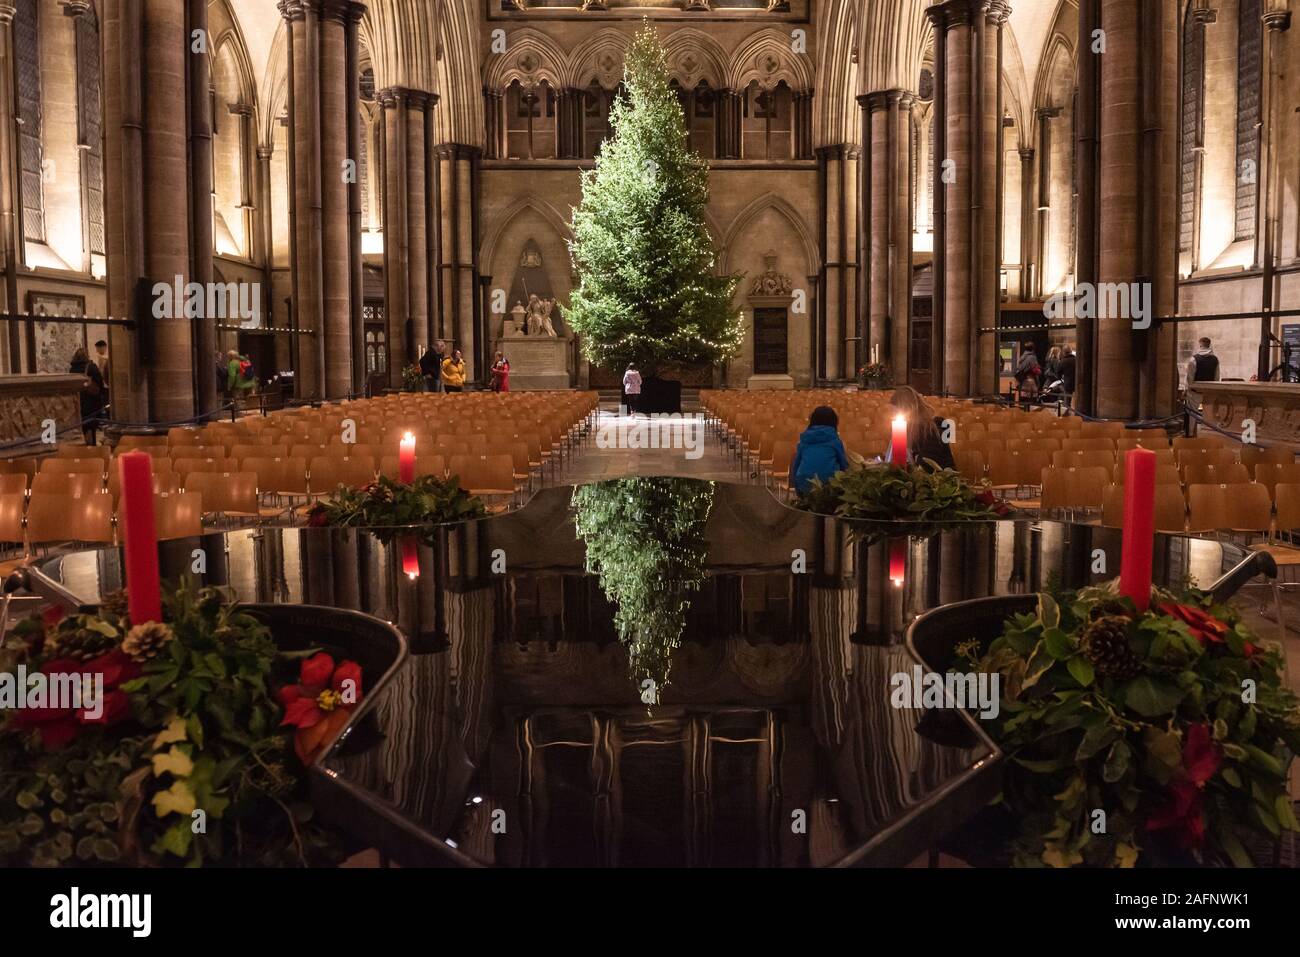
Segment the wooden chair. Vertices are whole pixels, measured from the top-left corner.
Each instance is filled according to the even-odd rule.
[[[1053,466],[1042,470],[1042,494],[1040,507],[1043,511],[1064,510],[1068,512],[1098,510],[1103,506],[1104,488],[1108,483],[1109,473],[1104,467],[1081,467],[1065,468]]]
[[[309,489],[313,495],[331,495],[341,486],[352,488],[359,488],[370,484],[375,480],[376,470],[374,459],[369,456],[345,457],[336,457],[325,455],[317,455],[309,460],[308,468],[309,478]]]
[[[23,473],[0,473],[0,495],[15,494],[20,494],[26,492],[28,485],[28,476]]]
[[[414,475],[418,478],[429,474],[442,479],[445,475],[446,459],[442,454],[423,454],[416,453]],[[400,457],[395,454],[382,456],[378,473],[395,481],[399,478]]]
[[[187,478],[184,492],[199,494],[205,515],[219,520],[227,517],[256,518],[261,515],[256,473],[251,470],[225,473],[192,473]]]
[[[76,496],[99,493],[105,489],[102,475],[87,473],[70,473],[64,474],[49,472],[41,472],[32,478],[31,491],[32,496],[45,495],[69,495]]]
[[[1246,444],[1241,447],[1239,454],[1239,459],[1241,463],[1247,466],[1254,478],[1258,465],[1287,465],[1296,464],[1296,456],[1292,450],[1284,448],[1265,448],[1251,444]]]
[[[169,469],[160,470],[156,466],[152,473],[152,484],[155,495],[180,491],[182,477]],[[116,507],[120,497],[121,485],[120,470],[114,468],[109,471],[108,482],[108,490]],[[155,466],[159,464],[156,460]]]
[[[155,529],[159,540],[166,540],[201,536],[203,532],[202,523],[202,501],[199,493],[187,492],[185,493],[167,493],[154,496]]]
[[[1156,466],[1155,478],[1157,486],[1167,485],[1182,486],[1182,478],[1178,469],[1172,465],[1161,465]],[[1125,462],[1121,461],[1115,467],[1113,474],[1113,482],[1121,486],[1126,485],[1127,469]]]
[[[1261,461],[1255,464],[1254,472],[1255,480],[1269,489],[1270,495],[1275,495],[1275,488],[1280,484],[1300,484],[1300,463],[1279,464]]]
[[[1186,502],[1180,485],[1156,485],[1155,512],[1155,531],[1172,534],[1183,534],[1186,529]],[[1124,486],[1117,483],[1106,486],[1103,503],[1102,524],[1107,527],[1122,528],[1124,523]]]
[[[106,493],[79,496],[48,494],[33,497],[29,500],[27,512],[27,538],[31,545],[67,542],[107,543],[113,540],[111,497]]]
[[[27,501],[25,492],[0,492],[0,544],[7,544],[11,546],[22,546],[24,542],[24,517]]]
[[[75,458],[48,457],[40,462],[39,473],[67,474],[80,473],[96,474],[102,477],[106,469],[106,460],[98,457],[85,459]]]
[[[174,471],[181,475],[181,484],[183,485],[188,475],[195,472],[211,472],[220,473],[234,470],[235,462],[226,458],[178,458],[172,460],[172,467]]]
[[[1183,470],[1183,476],[1185,484],[1190,485],[1242,484],[1252,482],[1246,466],[1236,462],[1226,465],[1188,465]]]
[[[1116,457],[1114,451],[1098,450],[1079,450],[1071,451],[1067,449],[1052,453],[1052,465],[1061,468],[1086,468],[1099,467],[1105,469],[1108,473],[1113,471],[1116,464]]]
[[[1216,532],[1231,531],[1268,534],[1272,527],[1272,503],[1266,487],[1257,483],[1231,484],[1194,484],[1188,486],[1189,516],[1188,526],[1190,530],[1200,532]]]

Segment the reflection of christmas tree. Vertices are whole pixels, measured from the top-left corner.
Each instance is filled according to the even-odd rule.
[[[680,643],[691,598],[705,580],[704,564],[707,550],[703,529],[713,502],[714,484],[685,479],[660,477],[623,479],[575,488],[573,499],[578,535],[585,542],[588,570],[598,573],[606,597],[617,606],[615,620],[621,640],[627,647],[633,675],[639,686],[646,678],[653,682],[652,696],[642,698],[651,704],[667,684],[672,654]]]
[[[705,221],[709,187],[707,166],[690,148],[682,110],[672,87],[664,50],[654,29],[647,25],[634,39],[625,58],[625,95],[616,99],[609,120],[614,133],[601,147],[595,170],[584,174],[582,203],[574,210],[570,250],[578,283],[563,314],[566,322],[581,335],[585,355],[592,361],[614,369],[636,361],[644,372],[675,363],[718,362],[734,354],[743,340],[743,322],[732,300],[740,276],[715,275],[715,251]]]

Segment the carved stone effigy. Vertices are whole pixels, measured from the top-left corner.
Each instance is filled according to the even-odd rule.
[[[1260,444],[1288,446],[1300,449],[1300,384],[1237,382],[1196,382],[1196,390],[1203,398],[1203,413],[1208,422],[1226,431],[1241,434],[1245,420],[1255,422],[1257,440]]]
[[[80,396],[83,377],[79,375],[53,374],[7,376],[0,379],[0,442],[10,442],[20,439],[35,439],[40,436],[47,420],[54,419],[60,431],[75,427],[80,421]]]

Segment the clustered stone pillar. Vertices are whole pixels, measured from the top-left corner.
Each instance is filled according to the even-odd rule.
[[[730,89],[719,89],[716,98],[717,109],[716,120],[716,154],[718,159],[737,159],[741,157],[742,95]]]
[[[291,119],[291,214],[293,239],[294,308],[298,341],[297,394],[339,399],[361,388],[354,380],[354,326],[360,322],[359,297],[353,287],[360,277],[353,259],[360,254],[359,217],[351,216],[352,193],[360,158],[353,154],[356,137],[352,135],[359,96],[357,75],[347,67],[356,62],[356,24],[364,12],[364,5],[353,0],[280,0],[279,9],[287,22],[289,41],[289,112]]]
[[[185,419],[193,415],[196,406],[192,326],[182,314],[154,319],[150,292],[155,282],[189,282],[191,265],[189,163],[186,125],[188,113],[186,58],[191,46],[186,31],[187,6],[171,0],[107,0],[104,9],[104,112],[106,181],[115,185],[106,194],[106,240],[110,311],[114,317],[132,317],[139,323],[134,335],[117,326],[111,332],[111,387],[117,419],[164,421]]]
[[[13,20],[16,12],[15,0],[0,0],[0,82],[0,248],[3,252],[5,275],[5,308],[10,313],[19,312],[17,254],[19,246],[18,219],[15,206],[17,170],[16,138],[14,134],[14,69]],[[23,371],[19,323],[9,322],[3,344],[6,360],[2,369],[15,374]]]
[[[458,143],[443,143],[436,147],[435,211],[438,234],[435,254],[439,278],[440,307],[437,316],[436,335],[449,343],[449,347],[462,349],[469,379],[480,381],[487,361],[486,350],[489,344],[483,321],[483,306],[479,286],[479,265],[477,257],[479,224],[476,200],[481,152],[478,148]]]
[[[1000,297],[999,180],[1001,149],[1001,101],[1002,29],[1011,11],[1003,0],[948,0],[928,10],[935,31],[937,96],[936,107],[937,150],[935,157],[936,222],[943,221],[936,233],[936,337],[939,341],[941,390],[966,395],[997,391],[996,341],[981,342],[980,329],[996,327]]]
[[[436,163],[431,147],[432,113],[437,98],[432,93],[404,88],[387,88],[378,95],[383,112],[382,154],[385,239],[385,303],[388,334],[390,384],[400,385],[402,367],[418,361],[419,347],[430,345],[435,333],[430,320],[433,298],[430,276],[436,229],[432,226],[431,166]]]
[[[860,361],[868,362],[873,354],[890,365],[895,382],[904,383],[908,377],[909,322],[911,301],[912,173],[911,111],[916,97],[906,90],[893,89],[866,94],[858,98],[863,111],[864,163],[861,227],[865,234],[862,247],[870,262],[864,271],[866,292],[863,298],[869,313]]]
[[[1178,12],[1175,0],[1101,0],[1100,18],[1107,44],[1105,53],[1098,55],[1100,75],[1099,215],[1097,223],[1098,283],[1147,286],[1143,295],[1153,319],[1173,312],[1176,288],[1176,190],[1178,139]],[[1105,316],[1096,320],[1096,414],[1106,417],[1134,418],[1171,412],[1177,383],[1174,357],[1176,326],[1134,329],[1134,316]],[[1079,56],[1094,55],[1085,47]]]
[[[817,378],[840,382],[854,377],[863,355],[858,353],[865,334],[858,300],[859,170],[861,151],[854,143],[818,149],[821,223],[820,243],[824,265],[817,305],[819,310],[818,337],[822,345]]]
[[[212,147],[213,127],[209,50],[195,51],[193,39],[197,33],[206,37],[208,32],[208,0],[188,0],[186,34],[190,39],[188,50],[190,170],[190,273],[192,281],[205,288],[214,280],[213,255],[214,251],[212,203],[214,179]],[[207,413],[216,408],[218,396],[214,359],[217,340],[217,322],[228,321],[230,317],[205,315],[196,318],[192,329],[197,357],[193,371],[196,397],[196,413]]]

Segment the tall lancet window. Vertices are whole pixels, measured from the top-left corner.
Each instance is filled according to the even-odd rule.
[[[1259,131],[1261,96],[1262,40],[1261,0],[1239,0],[1236,153],[1235,241],[1254,239],[1256,232],[1257,195],[1259,148]]]
[[[13,23],[13,34],[17,79],[17,117],[19,128],[19,145],[20,185],[24,238],[29,241],[44,242],[46,237],[42,170],[43,160],[42,131],[42,105],[37,0],[18,0]]]

